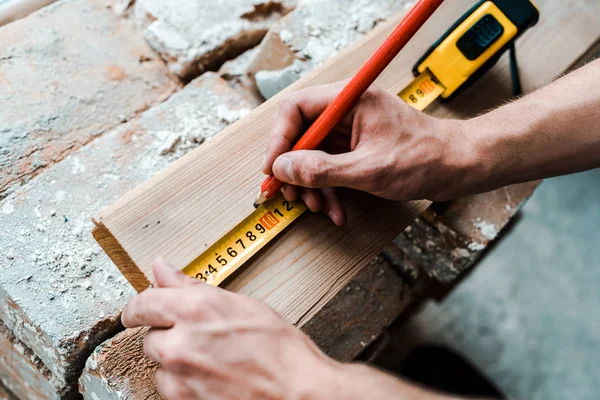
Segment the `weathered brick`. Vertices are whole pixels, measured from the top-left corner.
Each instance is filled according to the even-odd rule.
[[[5,400],[18,400],[14,394],[5,386],[3,385],[1,381],[0,382],[0,399]]]
[[[11,331],[6,328],[4,324],[0,320],[0,399],[2,399],[2,387],[3,385],[15,395],[22,399],[42,399],[57,398],[58,394],[50,382],[51,379],[49,371],[45,368],[38,357],[28,348],[13,335]]]
[[[257,106],[265,101],[258,91],[256,86],[249,77],[246,72],[249,64],[253,59],[259,47],[254,47],[235,58],[224,63],[218,71],[219,75],[228,82],[230,86],[236,90],[240,95],[248,100],[252,105]]]
[[[207,73],[188,85],[165,102],[146,111],[138,118],[107,133],[49,169],[0,203],[0,294],[0,317],[15,337],[29,347],[51,373],[53,386],[62,394],[72,390],[86,358],[97,345],[118,329],[118,311],[135,293],[91,236],[91,216],[158,172],[184,153],[198,145],[247,112],[251,106],[214,73]]]
[[[43,170],[122,121],[132,118],[136,113],[168,97],[178,86],[177,80],[170,74],[160,59],[146,44],[128,21],[123,21],[104,7],[102,0],[63,0],[50,5],[25,18],[0,28],[0,199]]]
[[[474,265],[489,245],[510,222],[536,188],[539,182],[530,182],[501,188],[490,192],[466,197],[444,204],[435,204],[394,240],[397,246],[424,271],[441,282],[447,283],[455,279]]]
[[[296,0],[281,0],[271,1],[251,0],[207,1],[187,0],[178,2],[176,6],[169,0],[137,0],[134,4],[129,16],[143,29],[145,38],[152,48],[162,56],[174,73],[185,79],[190,79],[205,71],[217,69],[223,62],[236,56],[258,44],[272,24],[294,7]]]
[[[379,22],[415,3],[411,0],[354,0],[346,1],[312,0],[300,4],[297,8],[272,27],[269,33],[272,37],[262,43],[258,53],[248,72],[254,77],[261,94],[268,99],[317,66],[330,59],[340,51],[366,34]],[[273,58],[274,53],[279,56]]]

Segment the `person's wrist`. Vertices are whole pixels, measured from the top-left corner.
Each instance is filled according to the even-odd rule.
[[[491,176],[493,161],[488,152],[488,146],[481,139],[480,131],[475,123],[471,120],[446,119],[437,121],[442,125],[438,128],[448,139],[445,144],[443,166],[451,175],[452,186],[449,193],[443,197],[454,198],[483,191]]]
[[[315,397],[305,397],[309,399],[328,399],[360,400],[367,399],[388,399],[392,398],[405,399],[434,400],[457,400],[442,394],[430,391],[372,367],[356,363],[345,364],[336,362],[334,366],[330,368],[325,380],[321,381],[326,383]]]

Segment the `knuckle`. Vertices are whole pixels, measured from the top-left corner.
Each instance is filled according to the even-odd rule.
[[[196,321],[199,320],[215,320],[219,314],[218,310],[222,309],[225,305],[226,300],[227,299],[217,293],[216,295],[213,290],[203,290],[202,292],[196,291],[185,297],[191,299],[184,308],[183,317],[187,319]],[[206,289],[210,288],[202,288]]]
[[[186,347],[185,343],[175,339],[175,343],[167,344],[161,344],[155,348],[157,355],[161,361],[161,364],[168,368],[175,368],[187,365],[189,364],[189,352]]]
[[[327,164],[323,160],[314,157],[310,157],[300,166],[300,170],[298,171],[298,175],[302,183],[306,186],[312,188],[317,188],[326,185],[328,178],[328,171]]]
[[[280,103],[279,107],[282,112],[294,110],[299,101],[299,97],[298,93],[295,92],[284,95],[284,96],[280,102]]]

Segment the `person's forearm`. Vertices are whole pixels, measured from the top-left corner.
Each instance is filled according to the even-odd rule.
[[[476,190],[491,189],[509,184],[550,177],[600,167],[600,59],[589,64],[522,98],[481,116],[462,122],[462,128],[464,135],[472,140],[475,155],[473,159],[474,169],[481,179]]]
[[[403,381],[393,376],[380,371],[374,368],[359,364],[338,364],[331,373],[331,375],[328,380],[329,384],[327,387],[321,387],[320,393],[316,396],[307,396],[314,399],[346,399],[344,400],[381,399],[414,400],[458,400],[458,398],[449,396],[424,389],[412,384]]]

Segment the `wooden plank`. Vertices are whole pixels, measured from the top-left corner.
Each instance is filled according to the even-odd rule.
[[[519,55],[524,77],[524,87],[529,90],[549,80],[554,75],[563,71],[600,36],[600,24],[598,20],[600,5],[577,2],[564,2],[560,0],[539,1],[545,22],[523,39]],[[143,357],[142,346],[143,333],[138,330],[127,330],[104,344],[92,357],[82,377],[81,385],[85,398],[93,398],[91,390],[97,382],[132,399],[160,399],[152,383],[154,367]],[[329,301],[319,313],[308,319],[303,318],[304,328],[328,353],[342,359],[347,359],[346,355],[350,354],[346,347],[356,348],[358,339],[350,339],[343,333],[362,329],[364,325],[373,322],[362,311],[360,305],[370,300],[359,296],[355,301],[356,307],[344,307],[332,313],[330,307],[336,300]],[[500,98],[506,98],[509,89],[505,77],[507,70],[504,60],[474,88],[465,92],[466,100],[460,105],[439,106],[435,108],[436,115],[472,115],[490,103],[497,104]],[[444,14],[437,21],[442,28],[463,10],[470,5],[471,1],[454,0],[443,5]],[[550,35],[565,35],[573,39],[571,44],[561,41],[555,47],[552,42],[541,40]],[[263,271],[247,270],[245,279],[250,282],[263,278]],[[364,293],[373,293],[377,286],[368,286]],[[428,35],[434,39],[437,33],[422,32],[419,36]],[[297,290],[297,296],[303,296],[304,292]],[[98,374],[98,380],[93,380],[93,374]],[[406,59],[404,69],[411,63]],[[457,9],[447,10],[451,4]],[[562,57],[550,57],[559,53]],[[250,278],[247,274],[257,275]],[[232,285],[241,278],[237,277]],[[309,222],[302,221],[303,226]],[[346,288],[338,297],[345,293]]]
[[[280,97],[276,96],[246,117],[126,196],[94,218],[101,235],[107,238],[101,243],[112,257],[110,247],[118,246],[126,256],[124,261],[113,258],[138,290],[143,290],[151,280],[150,263],[157,255],[165,255],[180,269],[251,211],[256,188],[263,177],[259,172],[268,131]],[[319,215],[306,215],[277,240],[229,283],[227,287],[264,300],[292,322],[302,324],[341,288],[376,252],[394,238],[429,202],[393,203],[351,193],[345,198],[349,206],[350,221],[345,228],[337,229]],[[565,69],[595,41],[599,34],[598,12],[600,5],[552,1],[540,4],[543,22],[524,37],[520,44],[519,60],[524,67],[524,86],[530,89],[547,81]],[[474,1],[460,0],[445,3],[378,80],[378,86],[396,94],[410,79],[410,67],[426,47],[440,35],[447,25],[471,5]],[[397,16],[383,24],[364,40],[290,87],[287,91],[350,77],[388,34],[401,17]],[[435,107],[435,114],[449,116],[468,116],[480,110],[481,104],[497,104],[506,92],[493,85],[486,86],[476,85],[479,90],[471,89],[451,107]],[[483,81],[507,86],[507,71],[502,64]],[[559,49],[561,57],[548,58]],[[559,36],[556,44],[545,39]],[[569,36],[569,42],[562,40],[561,36]]]

